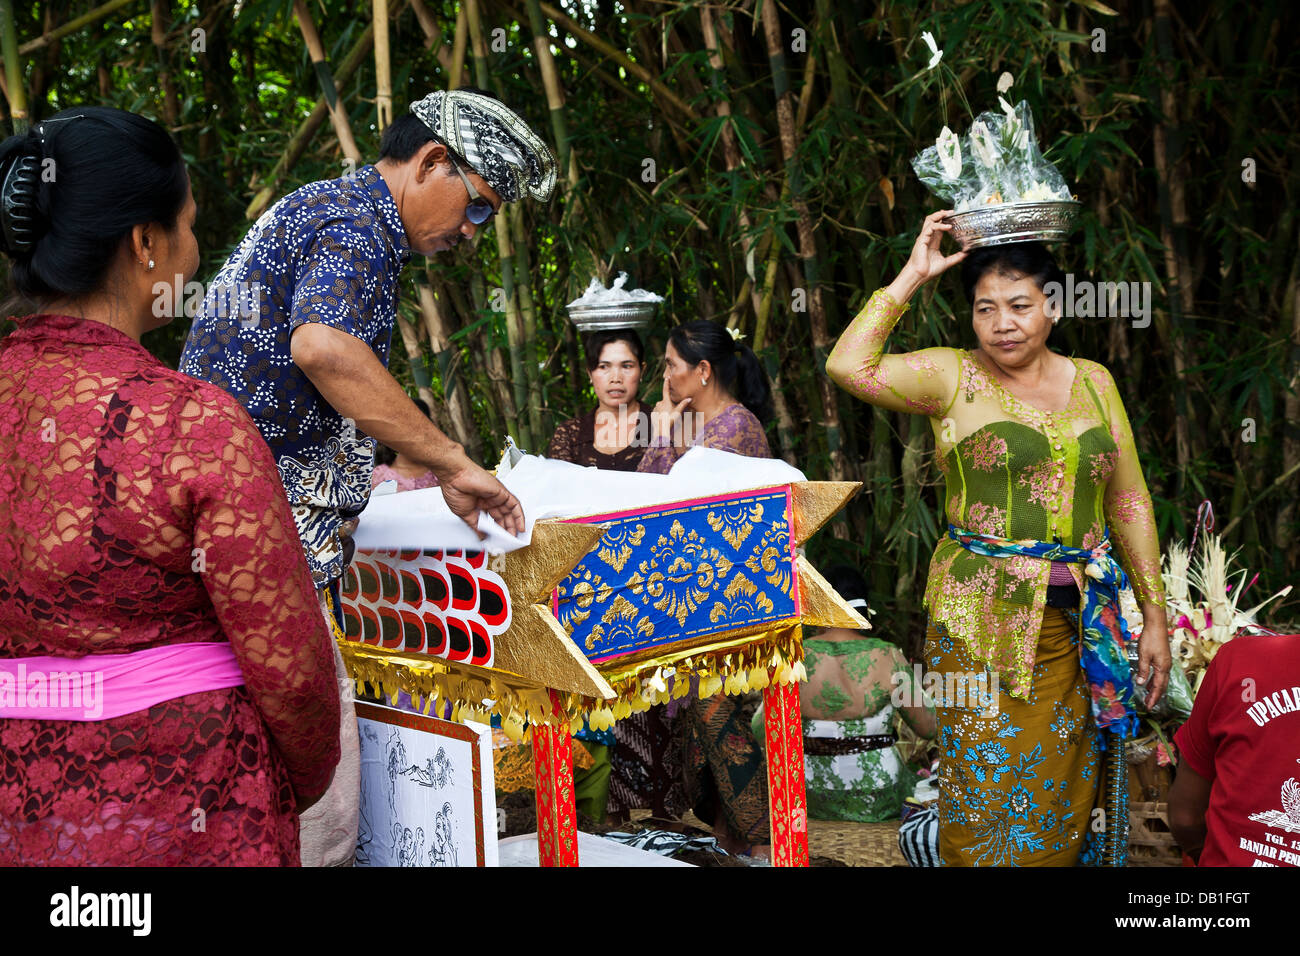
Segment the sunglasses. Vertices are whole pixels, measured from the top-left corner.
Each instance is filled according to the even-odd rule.
[[[496,211],[488,200],[482,197],[473,186],[459,165],[453,161],[452,165],[456,170],[467,190],[470,200],[465,211],[466,218],[474,225],[482,225],[492,218]]]

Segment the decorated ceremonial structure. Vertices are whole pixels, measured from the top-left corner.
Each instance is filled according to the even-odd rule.
[[[803,676],[802,626],[865,628],[869,625],[835,593],[801,552],[803,544],[855,494],[858,483],[795,481],[618,511],[538,521],[529,545],[504,555],[429,548],[359,549],[344,579],[342,652],[358,687],[376,689],[393,703],[408,694],[414,711],[439,714],[454,723],[487,722],[495,715],[510,738],[531,741],[535,777],[539,860],[542,865],[578,865],[571,734],[586,719],[594,729],[607,727],[628,714],[689,694],[764,692],[773,858],[777,866],[808,864],[802,736],[797,683]],[[389,745],[390,778],[436,784],[437,768],[430,757],[427,769]],[[393,835],[394,856],[418,855],[418,840],[398,821],[369,819],[362,830]]]

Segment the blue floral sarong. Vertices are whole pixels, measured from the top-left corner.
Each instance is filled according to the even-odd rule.
[[[991,557],[1006,558],[1021,555],[1047,560],[1085,565],[1081,612],[1082,637],[1080,643],[1081,664],[1091,692],[1091,708],[1097,727],[1124,739],[1134,737],[1139,727],[1126,648],[1133,638],[1120,611],[1119,593],[1130,586],[1126,573],[1111,555],[1108,527],[1100,545],[1091,550],[1031,539],[1013,540],[974,532],[949,524],[947,535],[969,551]]]

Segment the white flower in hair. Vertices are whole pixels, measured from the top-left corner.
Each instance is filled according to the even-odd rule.
[[[739,342],[744,338],[744,334],[738,328],[728,327],[728,331],[734,342]]]
[[[943,51],[938,48],[935,39],[931,33],[927,31],[922,33],[922,39],[929,48],[931,52],[931,56],[926,69],[933,69],[941,60],[943,56]]]

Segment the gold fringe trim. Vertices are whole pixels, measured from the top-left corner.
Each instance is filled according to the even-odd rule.
[[[527,742],[530,725],[564,723],[565,715],[554,715],[548,690],[507,673],[465,666],[439,658],[412,659],[397,656],[392,652],[351,641],[339,641],[339,645],[347,670],[361,693],[369,687],[395,704],[400,691],[410,695],[415,706],[428,716],[435,701],[446,701],[452,704],[451,719],[456,722],[473,721],[489,723],[493,715],[501,718],[502,731],[514,742]]]
[[[692,648],[615,669],[598,668],[618,695],[614,702],[570,694],[563,700],[576,730],[585,716],[592,730],[604,730],[633,713],[647,710],[652,706],[688,696],[693,676],[699,677],[698,697],[706,698],[719,693],[738,695],[780,684],[790,684],[808,679],[803,662],[802,629],[798,623],[780,629],[744,636],[728,635],[725,640]]]
[[[369,686],[395,704],[401,690],[410,695],[416,707],[428,715],[435,700],[451,701],[451,720],[489,723],[493,715],[501,717],[502,729],[512,741],[527,742],[531,725],[568,722],[572,732],[580,729],[585,718],[592,730],[606,730],[618,720],[689,694],[694,675],[699,678],[698,697],[707,698],[719,693],[739,695],[771,686],[806,681],[801,627],[798,623],[773,630],[742,635],[730,634],[720,640],[633,663],[613,662],[612,668],[597,667],[618,696],[611,702],[574,693],[560,695],[565,714],[554,715],[548,690],[507,672],[466,666],[443,659],[402,654],[351,641],[338,642],[346,666],[360,693]]]

